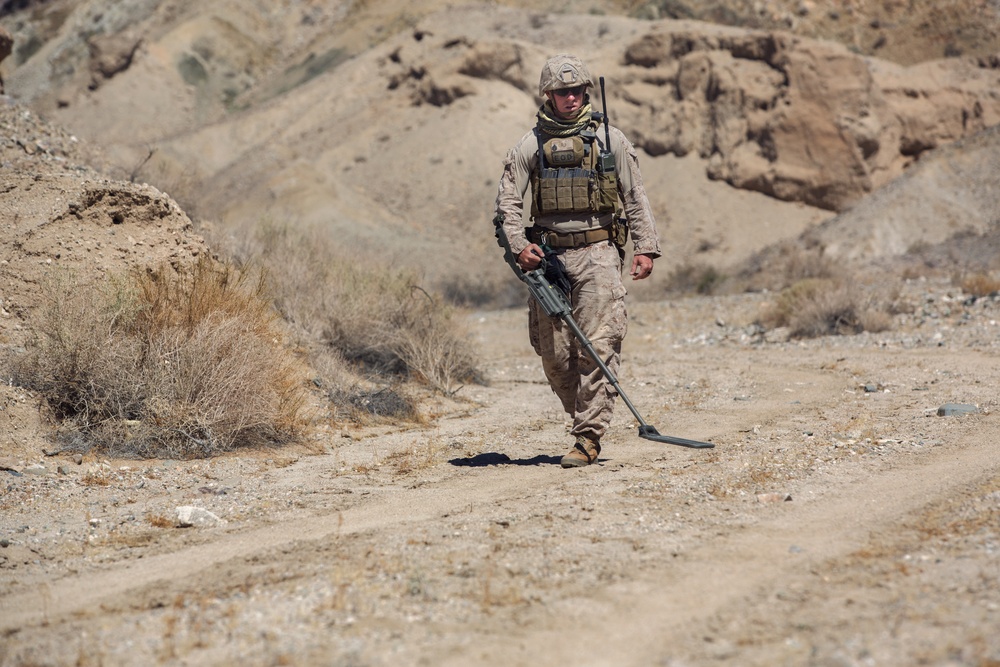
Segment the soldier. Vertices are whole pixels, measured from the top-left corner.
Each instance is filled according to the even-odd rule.
[[[540,266],[545,244],[563,265],[571,287],[572,316],[613,375],[617,376],[622,341],[628,328],[623,279],[625,241],[631,229],[634,254],[630,274],[633,280],[647,279],[660,252],[655,221],[641,180],[635,148],[617,128],[605,127],[606,119],[591,107],[589,91],[594,82],[582,60],[566,54],[551,57],[542,68],[538,94],[546,100],[537,113],[537,124],[506,154],[495,207],[519,267],[527,272]],[[585,466],[596,462],[601,449],[600,441],[611,420],[617,392],[562,320],[549,318],[533,299],[529,303],[529,335],[549,383],[573,422],[571,433],[576,442],[560,462],[564,468]],[[530,227],[524,221],[523,209],[530,186]]]

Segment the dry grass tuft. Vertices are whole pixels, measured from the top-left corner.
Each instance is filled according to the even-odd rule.
[[[172,519],[162,514],[149,514],[146,518],[147,523],[151,526],[157,528],[170,528],[174,527],[176,522]]]
[[[110,478],[105,474],[98,472],[88,472],[80,478],[80,484],[84,486],[109,486],[111,482]]]
[[[859,290],[848,283],[837,280],[820,278],[809,278],[800,281],[783,290],[774,304],[761,318],[761,324],[767,328],[788,327],[793,337],[818,337],[828,335],[849,335],[866,331],[877,332],[887,330],[891,325],[891,316],[875,304],[873,299],[864,297]]]
[[[101,449],[111,456],[181,458],[203,457],[242,446],[280,444],[296,438],[305,395],[303,368],[285,345],[279,319],[264,294],[262,281],[254,284],[232,267],[205,260],[193,267],[190,274],[178,275],[169,268],[114,277],[101,285],[85,284],[75,276],[63,275],[46,286],[46,301],[31,320],[35,336],[25,354],[13,360],[15,380],[40,392],[65,431],[64,445],[77,450]]]
[[[415,400],[400,389],[392,387],[383,387],[372,389],[353,387],[346,390],[337,389],[331,392],[329,398],[336,405],[348,413],[352,421],[363,424],[373,424],[403,420],[420,423],[421,419]]]
[[[836,281],[844,281],[844,272],[840,265],[825,254],[821,245],[812,245],[794,240],[779,243],[753,255],[738,274],[734,281],[743,291],[759,291],[764,290],[779,291],[802,281],[810,279],[820,279]]]
[[[987,274],[981,273],[975,273],[960,278],[956,281],[960,286],[964,293],[977,297],[981,297],[994,296],[1000,293],[1000,281]]]
[[[321,341],[330,354],[364,373],[395,378],[402,376],[428,385],[448,395],[454,394],[466,383],[480,381],[476,355],[469,335],[455,316],[455,310],[440,297],[429,293],[420,286],[417,275],[379,263],[366,263],[357,257],[345,258],[338,253],[332,239],[321,231],[264,223],[243,237],[242,246],[231,250],[243,264],[258,263],[269,273],[278,310],[308,339]]]
[[[693,264],[685,263],[674,268],[669,275],[666,289],[671,292],[692,293],[703,295],[709,295],[714,294],[727,278],[716,268],[707,264],[699,263]]]
[[[443,448],[434,444],[427,445],[407,450],[398,451],[388,455],[383,462],[386,465],[390,465],[396,475],[403,476],[427,470],[439,462],[439,455]]]

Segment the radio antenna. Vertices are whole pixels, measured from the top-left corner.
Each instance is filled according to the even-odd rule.
[[[611,152],[610,139],[609,123],[608,119],[607,104],[605,86],[605,80],[604,76],[599,76],[599,84],[601,89],[602,109],[604,120],[606,139],[606,151]]]

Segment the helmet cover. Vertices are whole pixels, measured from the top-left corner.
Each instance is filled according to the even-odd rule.
[[[539,85],[539,95],[545,98],[545,93],[549,91],[580,86],[592,86],[593,82],[589,71],[584,63],[577,57],[567,54],[559,54],[548,59],[542,68]]]

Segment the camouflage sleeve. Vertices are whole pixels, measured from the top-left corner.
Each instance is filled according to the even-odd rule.
[[[612,142],[612,150],[615,155],[616,167],[619,177],[619,188],[625,214],[631,231],[635,254],[646,254],[655,258],[661,255],[656,223],[642,180],[638,165],[638,157],[635,148],[617,128],[610,127]]]
[[[496,213],[504,215],[504,229],[510,243],[512,252],[516,256],[530,244],[524,233],[524,198],[529,188],[531,170],[536,159],[537,142],[533,132],[528,132],[515,147],[509,151],[503,162],[503,172],[499,183],[496,201]]]

